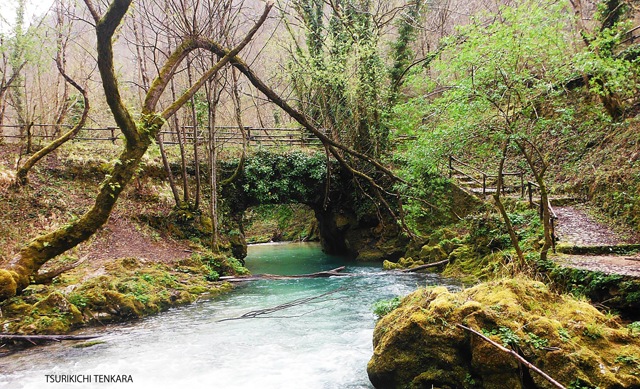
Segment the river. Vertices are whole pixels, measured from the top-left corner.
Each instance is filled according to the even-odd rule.
[[[101,329],[105,343],[86,348],[73,348],[70,341],[36,348],[0,359],[0,388],[209,388],[224,389],[289,388],[322,389],[372,388],[366,373],[366,365],[372,354],[372,334],[376,319],[371,307],[376,300],[407,294],[421,286],[447,283],[438,275],[400,274],[382,273],[379,264],[359,264],[323,254],[316,243],[259,245],[250,246],[246,264],[253,273],[292,274],[316,272],[346,265],[346,271],[357,276],[253,282],[238,286],[234,291],[218,298],[171,310],[156,316],[124,325],[109,326]],[[317,296],[337,289],[341,290],[320,299],[252,319],[218,321],[240,316],[248,312],[277,306],[298,299]],[[47,383],[47,375],[92,375],[92,383]],[[133,383],[97,383],[94,375],[130,375]]]

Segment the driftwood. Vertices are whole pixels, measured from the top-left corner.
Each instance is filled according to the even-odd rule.
[[[54,341],[59,342],[63,340],[85,340],[94,339],[99,337],[99,335],[29,335],[7,334],[0,334],[0,341],[6,340],[21,341],[26,341],[35,344],[35,341]]]
[[[288,276],[282,275],[264,274],[260,274],[249,276],[240,276],[238,277],[234,276],[230,276],[220,277],[220,281],[233,282],[243,282],[247,281],[268,280],[282,280],[304,278],[320,278],[336,276],[347,276],[350,274],[339,273],[345,269],[345,265],[331,270],[318,272],[309,274],[293,275]]]
[[[460,324],[457,324],[457,327],[461,328],[474,334],[486,341],[500,350],[511,355],[523,364],[540,375],[554,386],[560,389],[566,389],[564,386],[555,380],[543,371],[531,363],[514,351],[510,349],[506,348],[499,344],[482,334],[470,328]]]
[[[324,302],[329,300],[322,299],[328,296],[339,292],[345,290],[345,288],[339,288],[316,296],[294,300],[274,307],[258,310],[248,312],[238,317],[236,317],[219,320],[217,322],[255,318],[275,312],[286,309],[296,306],[308,303]],[[265,318],[277,318],[272,316],[268,316]]]
[[[401,270],[401,272],[407,273],[408,272],[417,272],[417,271],[438,266],[449,263],[448,259],[442,261],[426,264],[411,268]]]

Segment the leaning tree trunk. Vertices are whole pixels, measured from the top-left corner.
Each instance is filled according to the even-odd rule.
[[[554,239],[551,222],[551,214],[548,190],[544,178],[546,172],[549,166],[540,150],[532,142],[519,140],[515,142],[528,164],[540,189],[541,198],[540,199],[541,215],[543,226],[544,242],[540,252],[540,259],[546,261],[549,249],[553,247]],[[540,165],[535,164],[537,159]],[[528,143],[529,149],[527,147]]]
[[[540,259],[544,261],[547,259],[548,254],[549,250],[553,247],[553,239],[551,221],[551,214],[550,210],[548,193],[546,185],[543,179],[537,175],[535,175],[538,184],[540,188],[541,197],[540,202],[542,210],[542,215],[544,238],[544,242],[540,252]]]
[[[266,19],[273,4],[267,4],[261,17],[238,46],[229,51],[194,84],[166,109],[159,114],[155,110],[160,97],[175,74],[176,69],[189,53],[204,46],[208,47],[215,43],[196,37],[188,37],[169,57],[148,91],[142,112],[142,119],[139,123],[134,120],[129,110],[122,101],[114,68],[112,39],[117,29],[128,10],[132,0],[113,0],[104,16],[100,17],[91,0],[84,0],[94,20],[97,39],[97,61],[107,102],[116,121],[126,139],[125,148],[101,187],[92,208],[80,218],[50,233],[37,237],[25,245],[15,257],[10,260],[0,272],[0,301],[14,296],[28,286],[32,279],[36,277],[40,267],[49,260],[84,241],[96,232],[107,220],[119,196],[134,175],[144,154],[164,123],[198,91],[206,81],[212,77],[247,45]]]
[[[517,255],[521,270],[525,268],[526,264],[523,252],[520,246],[518,238],[501,198],[501,191],[503,190],[504,182],[504,166],[506,158],[506,155],[510,141],[507,138],[502,145],[502,155],[499,164],[497,185],[495,194],[493,195],[495,203],[504,221],[512,243]]]
[[[88,239],[99,228],[106,222],[120,194],[136,172],[140,161],[151,143],[151,137],[141,137],[138,143],[127,142],[127,146],[120,156],[109,177],[102,185],[92,208],[79,219],[48,234],[37,237],[23,247],[4,269],[0,269],[0,300],[10,297],[27,287],[40,268],[49,260]]]

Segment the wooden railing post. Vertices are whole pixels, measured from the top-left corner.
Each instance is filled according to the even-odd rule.
[[[552,248],[554,255],[556,252],[556,244],[555,225],[555,217],[551,216],[553,217],[550,217],[551,231]]]
[[[519,173],[520,180],[521,192],[521,198],[524,198],[525,194],[524,178],[523,176],[524,174],[521,170]]]
[[[532,188],[532,184],[530,181],[527,183],[528,189],[528,194],[530,206],[533,206],[533,199]]]
[[[451,179],[453,176],[453,168],[452,166],[453,158],[450,154],[449,156],[449,178]]]
[[[245,126],[246,135],[247,147],[249,147],[251,142],[251,127],[247,126]]]
[[[482,191],[483,195],[486,195],[486,184],[487,176],[484,172],[483,174]]]

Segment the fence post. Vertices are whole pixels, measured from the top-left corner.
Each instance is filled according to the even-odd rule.
[[[482,191],[483,195],[486,195],[486,182],[487,176],[484,172],[483,174],[483,184]]]
[[[556,244],[555,225],[555,218],[552,216],[550,217],[551,231],[552,247],[554,255],[556,252]]]
[[[450,154],[449,156],[449,178],[451,179],[453,175],[453,172],[452,163],[453,158]]]
[[[111,140],[114,145],[116,140],[115,133],[115,128],[111,127],[109,127],[109,128],[111,135]]]
[[[247,141],[247,146],[249,146],[251,141],[251,127],[247,126],[243,127],[245,128]]]
[[[521,198],[524,198],[525,194],[525,189],[523,176],[523,172],[521,170],[519,173],[520,178],[521,190]]]
[[[532,188],[532,183],[529,181],[528,183],[527,181],[528,190],[528,194],[530,206],[533,206]]]

